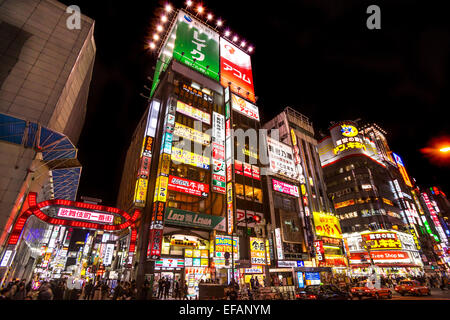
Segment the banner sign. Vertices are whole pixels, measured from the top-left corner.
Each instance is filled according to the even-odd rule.
[[[273,189],[273,190],[293,196],[298,197],[300,196],[299,191],[299,187],[274,179],[272,179]]]
[[[192,212],[173,208],[167,208],[165,214],[165,223],[167,224],[184,226],[191,227],[195,227],[205,229],[221,231],[226,231],[225,218],[223,217],[212,215],[197,213]]]
[[[80,210],[64,208],[60,208],[58,211],[57,216],[60,217],[67,218],[71,218],[90,221],[93,222],[98,222],[103,223],[112,224],[114,219],[114,215],[107,214]]]
[[[262,238],[250,237],[250,244],[251,264],[254,265],[265,265],[266,263],[266,257],[265,242],[264,238]]]
[[[318,241],[314,241],[314,246],[317,260],[320,262],[324,262],[325,260],[324,253],[323,242],[320,240],[316,240]]]
[[[232,94],[231,105],[233,109],[246,116],[257,121],[259,121],[260,120],[259,115],[259,110],[257,106],[241,98],[234,94]]]
[[[181,192],[192,195],[202,197],[207,197],[209,192],[209,185],[202,183],[170,175],[169,180],[168,189],[171,190]]]
[[[177,60],[195,70],[212,78],[217,81],[219,81],[219,35],[211,29],[187,13],[181,10],[177,18],[176,35],[174,47],[173,57]]]
[[[275,173],[280,174],[292,179],[299,180],[299,173],[296,166],[293,153],[292,148],[285,144],[275,140],[267,136],[268,152],[270,164],[270,170]]]
[[[193,107],[180,101],[177,101],[177,107],[176,111],[183,114],[195,119],[203,122],[209,125],[211,124],[211,118],[210,114],[203,111],[199,109]]]
[[[342,233],[339,222],[338,218],[335,216],[320,212],[313,212],[313,218],[315,227],[315,231],[316,235],[342,239]]]
[[[220,81],[222,86],[228,87],[230,81],[231,83],[230,87],[232,92],[236,93],[254,102],[256,101],[255,97],[252,74],[251,61],[250,56],[228,41],[223,38],[220,38],[220,72],[221,77]]]
[[[196,130],[186,126],[179,123],[175,123],[174,134],[175,135],[182,137],[200,144],[205,145],[209,145],[210,143],[210,136],[207,134]],[[172,143],[172,140],[169,142]]]
[[[402,247],[401,241],[397,237],[397,235],[393,232],[375,232],[369,233],[361,234],[362,239],[367,242],[369,241],[373,243],[369,246],[371,250],[386,249],[401,249]]]
[[[207,157],[190,152],[183,149],[182,148],[172,147],[172,153],[171,157],[172,161],[177,162],[178,162],[208,170],[210,167],[210,159]]]

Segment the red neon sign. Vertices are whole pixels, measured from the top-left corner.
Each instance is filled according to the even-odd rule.
[[[71,201],[67,200],[57,199],[48,200],[43,202],[37,203],[37,194],[33,192],[29,192],[28,198],[29,208],[20,215],[11,232],[8,244],[16,245],[28,217],[33,214],[42,221],[52,224],[91,229],[110,231],[115,231],[122,230],[129,227],[133,227],[140,214],[140,210],[136,209],[131,217],[129,214],[124,211],[117,208]],[[60,219],[49,216],[40,210],[42,208],[57,205],[69,205],[72,207],[117,213],[127,220],[124,223],[117,225],[94,223],[76,220]],[[102,214],[108,216],[110,215],[104,214]]]

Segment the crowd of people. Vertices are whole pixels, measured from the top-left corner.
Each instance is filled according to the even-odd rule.
[[[434,275],[423,275],[417,276],[409,275],[411,276],[397,275],[391,275],[384,276],[383,274],[380,278],[380,282],[381,286],[391,288],[395,288],[395,286],[399,284],[399,282],[406,279],[418,281],[420,284],[426,286],[430,288],[439,288],[443,290],[448,289],[448,277],[445,275],[436,274]],[[367,279],[367,276],[362,276],[358,277],[353,277],[351,280],[351,285],[353,285],[366,279]]]

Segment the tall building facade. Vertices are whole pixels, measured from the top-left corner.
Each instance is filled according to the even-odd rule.
[[[318,267],[316,271],[332,270],[319,268],[324,267],[332,268],[334,272],[345,273],[347,263],[340,224],[331,202],[327,196],[327,192],[317,147],[317,142],[312,122],[307,117],[288,106],[284,111],[268,122],[264,126],[267,131],[268,138],[267,142],[270,164],[270,174],[265,178],[270,207],[271,219],[278,267],[289,266],[297,273],[295,284],[302,278],[308,285],[311,280],[305,277],[304,268]],[[283,276],[288,276],[290,272],[284,272]]]
[[[77,158],[76,144],[84,124],[87,100],[96,50],[93,34],[94,30],[94,21],[86,16],[80,14],[80,29],[69,30],[66,23],[71,14],[66,12],[67,6],[52,0],[35,0],[17,1],[11,0],[0,3],[0,181],[0,243],[3,254],[7,248],[9,232],[19,213],[27,208],[27,194],[32,191],[38,192],[39,200],[54,198],[75,200],[81,168]],[[46,228],[45,224],[30,219],[25,229],[24,240],[15,255],[11,255],[9,260],[4,259],[0,270],[2,274],[15,258],[15,265],[25,266],[8,273],[18,276],[28,275]]]
[[[350,120],[333,124],[330,128],[330,135],[319,142],[319,152],[329,194],[341,223],[351,269],[354,274],[370,274],[370,268],[377,268],[379,274],[419,272],[423,271],[423,267],[418,230],[423,226],[416,203],[411,192],[412,184],[399,156],[391,152],[387,143],[384,130],[374,123],[360,126]]]
[[[185,10],[174,10],[169,13],[169,22],[158,50],[158,56],[148,108],[136,130],[127,153],[118,200],[118,207],[128,210],[134,207],[144,208],[144,218],[140,223],[136,253],[133,264],[138,283],[145,277],[180,279],[188,281],[188,295],[198,296],[198,285],[201,280],[211,279],[226,283],[233,278],[237,281],[249,281],[251,275],[258,275],[262,281],[266,264],[265,229],[257,226],[265,222],[265,215],[259,162],[258,137],[255,144],[249,142],[249,135],[257,134],[260,127],[258,109],[255,103],[250,57],[247,53],[208,25]]]

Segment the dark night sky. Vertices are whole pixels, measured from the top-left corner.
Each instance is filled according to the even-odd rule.
[[[273,2],[249,1],[209,1],[203,3],[214,15],[222,18],[230,29],[255,46],[252,62],[254,83],[262,121],[268,121],[286,106],[291,106],[311,119],[316,130],[326,131],[330,121],[361,119],[376,122],[388,132],[388,139],[391,149],[402,157],[408,171],[422,186],[436,184],[449,191],[449,168],[433,165],[419,152],[432,137],[450,135],[447,111],[449,104],[449,49],[450,30],[446,7],[424,1],[409,1],[313,0]],[[150,86],[147,76],[153,77],[154,56],[146,49],[147,37],[153,33],[155,8],[161,8],[165,1],[121,1],[63,0],[66,5],[78,4],[82,12],[95,20],[95,37],[97,52],[88,102],[86,122],[78,144],[80,160],[83,166],[78,196],[85,195],[104,199],[105,204],[115,205],[127,148],[135,127],[146,108],[146,101],[138,93],[147,93],[142,85]],[[366,26],[366,7],[375,3],[381,7],[381,30],[368,30]],[[179,7],[184,1],[170,2]]]

